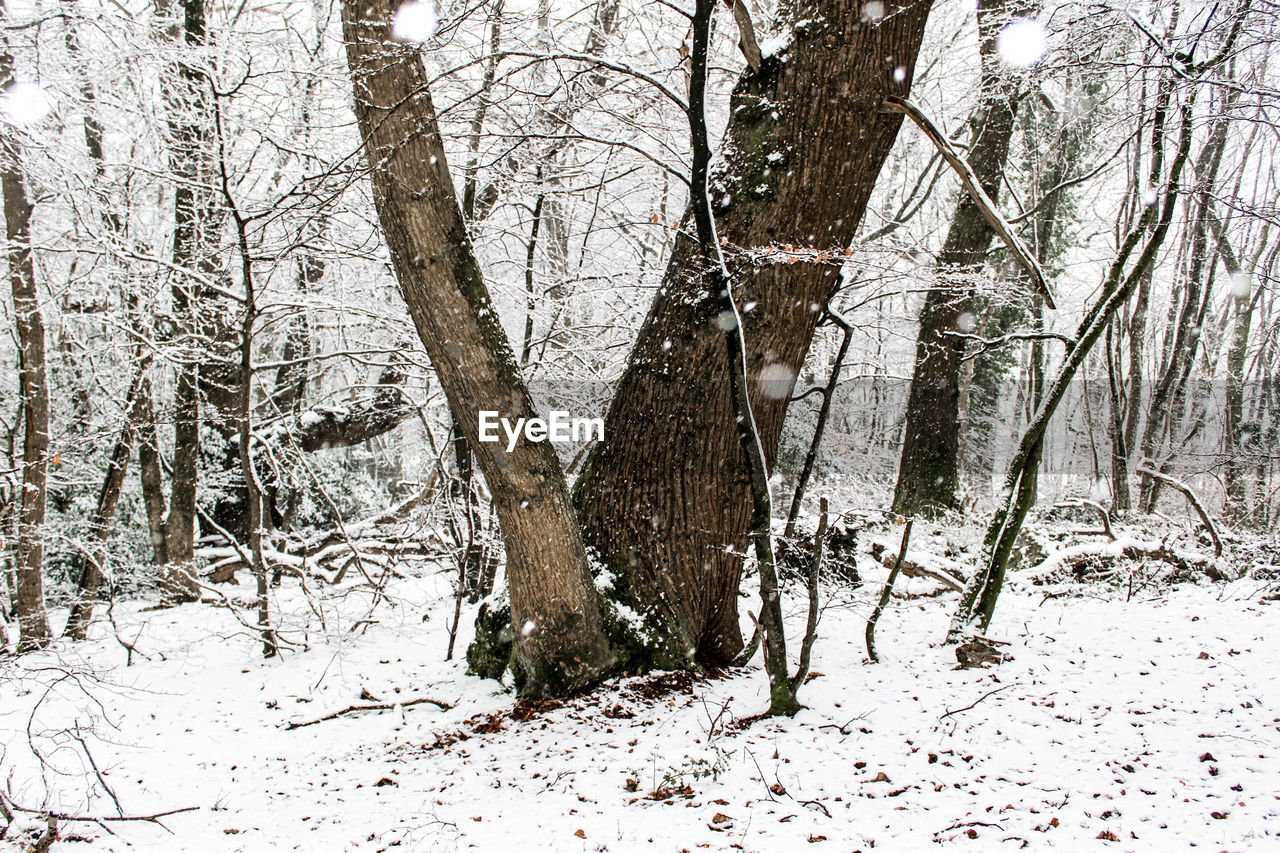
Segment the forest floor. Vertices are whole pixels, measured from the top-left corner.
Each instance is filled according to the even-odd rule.
[[[122,601],[86,642],[0,663],[0,782],[17,805],[81,815],[142,815],[189,806],[196,809],[152,822],[62,822],[54,851],[480,850],[633,851],[924,850],[939,842],[974,850],[1280,850],[1280,603],[1267,601],[1276,585],[1254,578],[1163,586],[1071,581],[1048,587],[1015,581],[1003,600],[991,635],[1007,641],[1010,659],[990,669],[956,669],[953,650],[939,645],[955,596],[922,579],[906,582],[879,624],[880,664],[867,663],[862,632],[884,573],[853,591],[826,591],[812,677],[800,694],[807,708],[792,719],[750,719],[766,706],[766,681],[758,665],[707,676],[659,675],[619,682],[568,703],[517,704],[507,687],[466,675],[464,662],[443,660],[452,607],[443,573],[397,581],[363,630],[350,629],[369,612],[369,593],[353,590],[320,603],[327,631],[296,592],[281,592],[277,606],[296,628],[310,623],[309,648],[263,661],[258,643],[228,609],[199,604],[161,610]],[[364,711],[292,728],[373,698],[396,708]],[[29,818],[25,843],[17,825],[0,849],[22,850],[42,827]],[[802,629],[805,601],[788,598],[793,645]],[[117,636],[136,646],[131,666]],[[421,696],[449,705],[409,704]]]

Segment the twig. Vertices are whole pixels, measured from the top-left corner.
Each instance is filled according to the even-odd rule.
[[[939,717],[939,723],[942,720],[955,714],[961,713],[972,709],[990,696],[1014,686],[1011,683],[992,690],[984,694],[971,704],[945,713]]]
[[[887,579],[876,607],[867,623],[865,634],[869,659],[873,663],[880,662],[875,647],[875,628],[879,618],[890,599],[893,585],[902,568],[914,519],[907,519],[903,534],[899,553]]]
[[[25,807],[6,797],[8,808],[15,811],[31,814],[39,814],[58,821],[69,822],[89,822],[94,823],[117,822],[149,822],[158,823],[161,818],[199,810],[200,806],[190,806],[144,815],[93,816],[51,811],[46,809]]]
[[[419,697],[401,702],[382,702],[353,705],[318,718],[299,722],[291,722],[287,724],[286,730],[292,730],[331,720],[348,714],[369,711],[386,711],[398,708],[406,708],[424,704],[432,704],[443,710],[451,710],[453,706],[447,703],[425,697]]]

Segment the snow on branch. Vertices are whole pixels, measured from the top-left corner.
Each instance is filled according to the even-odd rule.
[[[941,131],[918,107],[906,99],[895,96],[887,96],[882,102],[883,111],[901,113],[909,118],[921,129],[960,178],[971,197],[991,227],[1004,241],[1014,256],[1031,277],[1037,291],[1050,309],[1055,309],[1056,305],[1041,266],[983,189],[976,175],[968,164],[954,148]]]
[[[1147,476],[1164,483],[1182,493],[1197,513],[1212,539],[1215,557],[1220,557],[1222,553],[1222,543],[1215,525],[1197,494],[1188,485],[1177,479],[1155,469],[1147,464],[1137,469],[1135,473],[1141,476]]]

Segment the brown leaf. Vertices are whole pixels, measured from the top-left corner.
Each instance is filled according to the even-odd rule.
[[[775,783],[769,786],[770,792],[778,796],[786,796],[788,791],[779,783]]]
[[[1216,760],[1212,754],[1207,752],[1198,757],[1200,762],[1207,762]]]
[[[1118,842],[1120,840],[1112,831],[1104,830],[1098,834],[1097,839],[1109,841],[1114,841]]]
[[[720,812],[716,812],[711,821],[716,824],[720,824],[728,822],[732,820],[732,818],[725,814]]]
[[[585,839],[586,835],[584,829],[578,829],[573,833],[576,837]]]

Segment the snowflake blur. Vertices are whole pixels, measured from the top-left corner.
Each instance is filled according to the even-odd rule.
[[[52,104],[48,94],[39,84],[27,82],[20,82],[10,85],[0,96],[0,116],[8,124],[24,127],[36,124],[48,115],[52,108]]]
[[[392,30],[396,39],[406,42],[419,43],[427,41],[434,35],[437,23],[437,19],[433,4],[429,2],[418,2],[411,0],[398,8],[393,19]]]
[[[1044,27],[1039,22],[1029,19],[1015,20],[1004,27],[997,36],[997,49],[1003,61],[1009,65],[1022,68],[1027,68],[1039,61],[1047,50],[1047,35]]]

